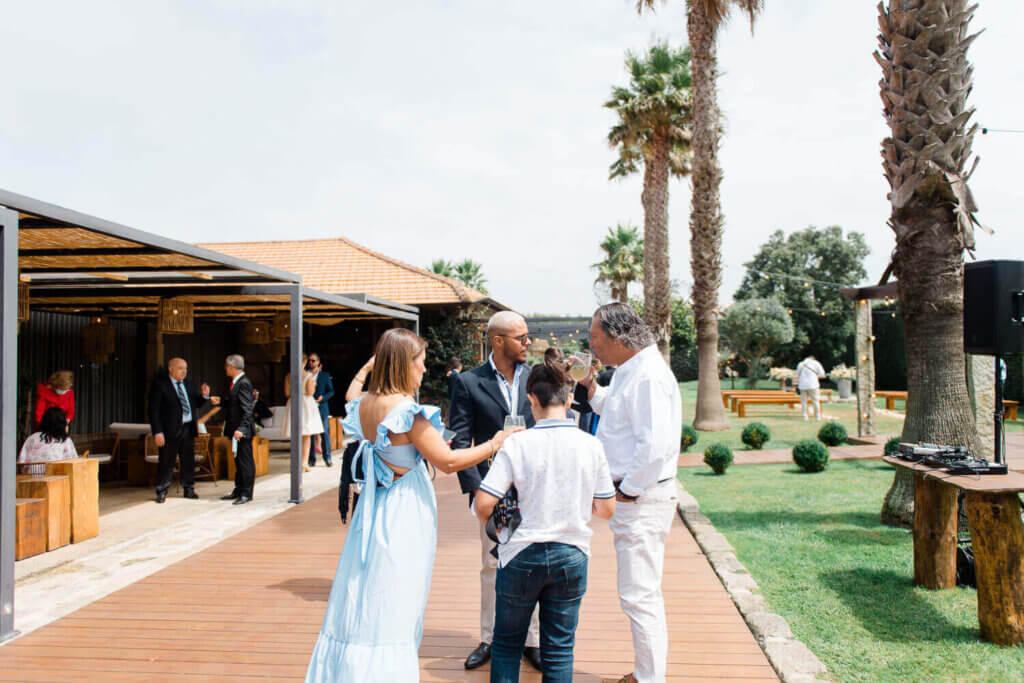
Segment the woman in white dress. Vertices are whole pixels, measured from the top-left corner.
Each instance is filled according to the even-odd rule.
[[[307,369],[307,356],[304,352],[302,358],[303,374],[301,404],[301,416],[302,454],[309,454],[311,438],[323,434],[323,424],[320,417],[319,409],[314,396],[316,384],[314,376]],[[291,400],[291,391],[290,372],[284,378],[285,394],[287,398],[282,429],[284,438],[290,438]],[[304,464],[304,471],[309,471],[309,466]]]

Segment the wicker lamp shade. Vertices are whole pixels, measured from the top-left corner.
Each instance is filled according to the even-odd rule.
[[[194,330],[194,316],[192,303],[178,299],[173,298],[169,299],[160,299],[158,315],[158,332],[166,334],[191,334]]]
[[[82,336],[83,354],[90,363],[105,364],[115,349],[115,331],[105,316],[93,316],[88,324],[82,330]]]
[[[29,321],[30,315],[30,287],[28,283],[22,282],[18,282],[18,323]]]
[[[290,313],[285,312],[275,315],[271,328],[271,338],[275,341],[286,341],[290,340],[291,333],[290,324]]]
[[[265,321],[251,321],[246,323],[245,322],[243,339],[245,344],[269,344],[271,341],[271,332],[270,323]]]

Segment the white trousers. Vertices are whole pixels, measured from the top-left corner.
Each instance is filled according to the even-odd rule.
[[[618,566],[617,581],[621,607],[630,620],[634,650],[634,675],[639,683],[663,683],[666,677],[668,645],[667,625],[662,590],[662,580],[665,545],[676,510],[675,481],[669,480],[649,490],[634,502],[617,502],[615,513],[608,523],[613,534]]]
[[[487,536],[484,525],[480,523],[479,528],[482,550],[481,559],[482,567],[480,573],[481,592],[480,619],[481,641],[490,644],[493,640],[496,604],[496,596],[495,589],[498,560],[489,552],[496,544]],[[525,645],[527,647],[539,647],[539,606],[532,615]]]
[[[804,419],[808,419],[808,400],[812,402],[815,416],[817,420],[821,420],[821,413],[820,392],[816,387],[811,389],[804,389],[800,390],[802,415]]]

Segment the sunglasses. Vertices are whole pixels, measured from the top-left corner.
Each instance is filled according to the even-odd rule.
[[[521,345],[526,345],[530,342],[530,338],[529,334],[524,335],[520,336],[514,336],[503,334],[499,334],[495,336],[505,337],[517,341]]]

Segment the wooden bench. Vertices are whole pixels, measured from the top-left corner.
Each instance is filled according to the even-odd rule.
[[[47,476],[66,476],[69,482],[71,542],[76,543],[96,537],[98,533],[98,490],[99,486],[98,473],[99,462],[95,459],[84,457],[47,463],[46,472]]]
[[[742,397],[737,399],[737,416],[741,418],[746,417],[746,407],[749,405],[785,405],[792,408],[800,404],[800,398],[797,396],[789,397]]]
[[[884,390],[875,390],[875,396],[885,398],[887,410],[895,410],[895,399],[901,399],[904,401],[904,410],[906,407],[906,403],[908,395],[908,391]]]
[[[71,513],[69,477],[65,476],[38,476],[34,477],[18,477],[16,484],[17,498],[40,498],[46,500],[47,510],[47,550],[52,550],[69,544],[71,537]]]
[[[20,560],[46,552],[48,538],[47,501],[42,498],[16,498],[15,531],[15,560]]]
[[[1005,419],[1012,420],[1017,420],[1017,417],[1019,402],[1015,400],[1010,400],[1004,399],[1003,402]]]
[[[752,389],[740,390],[731,389],[729,390],[721,390],[721,394],[724,407],[729,408],[731,400],[735,397],[763,395],[789,395],[793,393],[780,390],[756,390]],[[735,410],[735,406],[731,409]]]
[[[775,392],[754,393],[730,397],[730,410],[737,413],[738,407],[739,400],[762,398],[777,399],[789,399],[794,398],[798,400],[799,396],[791,392]]]

